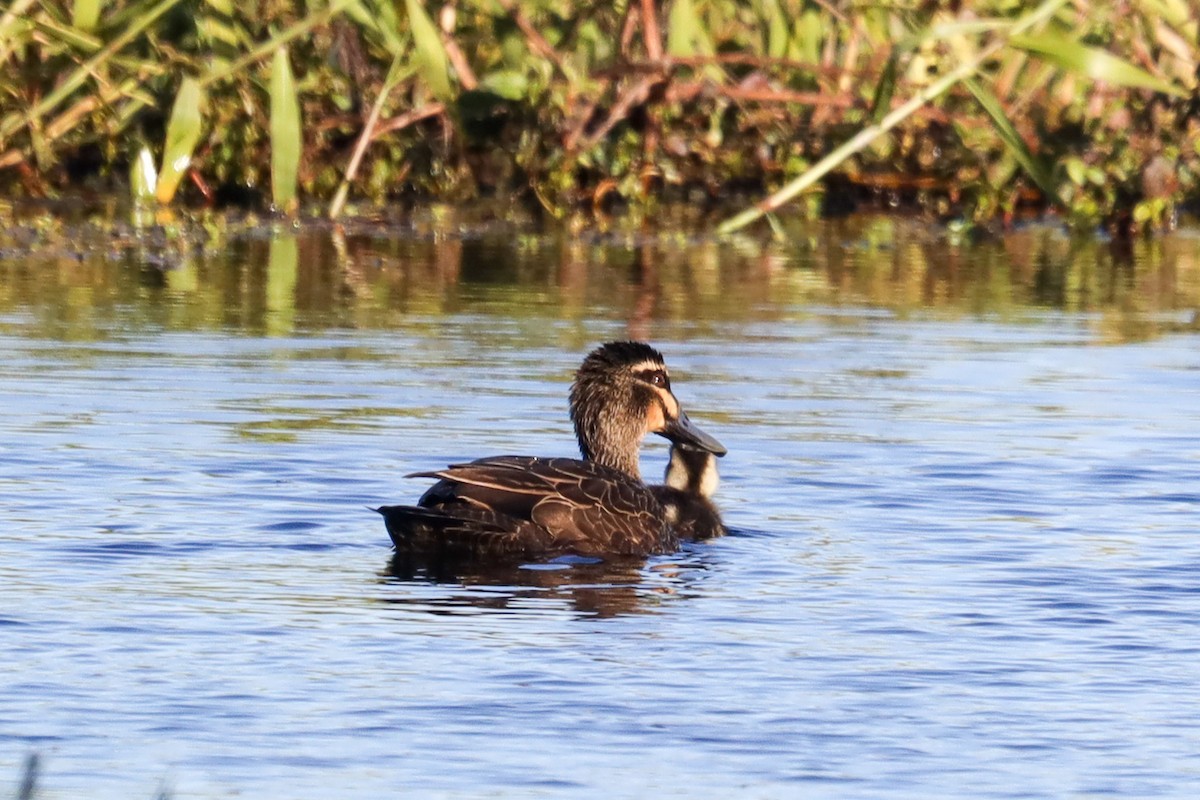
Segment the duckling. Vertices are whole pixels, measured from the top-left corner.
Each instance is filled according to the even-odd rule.
[[[727,531],[717,508],[711,499],[717,490],[719,483],[715,454],[683,444],[674,444],[671,449],[669,462],[665,471],[664,485],[651,487],[680,539],[707,539],[725,535]]]
[[[609,342],[591,351],[578,370],[570,391],[570,413],[582,459],[517,456],[492,457],[407,476],[439,479],[419,499],[416,506],[386,506],[379,508],[397,552],[428,555],[526,558],[573,554],[588,556],[624,555],[637,556],[674,551],[680,538],[656,492],[641,481],[638,453],[641,442],[649,432],[718,457],[727,451],[719,442],[691,422],[673,393],[663,356],[643,342]]]

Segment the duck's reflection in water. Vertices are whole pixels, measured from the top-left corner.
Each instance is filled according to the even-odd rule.
[[[565,558],[543,563],[490,563],[479,560],[418,559],[405,554],[393,554],[381,576],[385,583],[421,591],[399,591],[384,598],[386,602],[404,605],[434,614],[474,614],[482,610],[523,611],[566,609],[583,616],[608,617],[636,613],[653,613],[666,604],[693,597],[708,568],[702,544],[669,557],[596,560]]]

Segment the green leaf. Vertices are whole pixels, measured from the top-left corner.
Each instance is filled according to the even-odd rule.
[[[389,0],[369,3],[369,8],[360,0],[351,0],[345,6],[345,14],[365,31],[382,39],[384,45],[393,57],[402,55],[406,46],[399,32],[400,25],[394,4]]]
[[[1137,4],[1142,15],[1149,21],[1157,17],[1171,26],[1177,28],[1181,28],[1192,20],[1192,14],[1185,0],[1141,0]]]
[[[202,35],[209,40],[220,44],[231,50],[235,50],[243,46],[243,34],[231,23],[213,16],[203,16],[197,18],[196,23],[197,28]]]
[[[1083,186],[1087,179],[1087,168],[1085,163],[1080,159],[1076,157],[1072,157],[1065,160],[1065,166],[1068,176],[1072,183],[1078,186]]]
[[[103,4],[103,0],[75,0],[72,15],[72,24],[74,28],[87,32],[93,31],[97,27]]]
[[[286,48],[282,47],[275,51],[270,82],[271,114],[270,121],[272,190],[274,207],[279,211],[289,213],[295,209],[298,171],[302,150],[301,119],[295,83]]]
[[[1007,116],[1000,103],[993,93],[973,78],[966,78],[962,81],[991,119],[994,129],[1016,161],[1048,198],[1061,205],[1057,189],[1048,169],[1029,149]]]
[[[39,31],[83,53],[94,54],[101,49],[104,43],[100,39],[77,28],[59,22],[45,15],[38,15],[32,19],[30,24]]]
[[[688,57],[698,55],[711,55],[713,50],[698,14],[691,0],[674,0],[668,19],[667,50],[672,56]]]
[[[162,163],[155,195],[160,203],[167,203],[172,200],[183,177],[191,162],[192,154],[201,134],[202,120],[202,108],[206,96],[199,82],[191,77],[186,77],[181,83],[168,125]]]
[[[1118,86],[1147,89],[1179,97],[1187,96],[1183,90],[1102,49],[1087,46],[1066,37],[1051,33],[1015,36],[1010,39],[1012,46],[1037,55],[1067,70]]]
[[[423,79],[435,97],[444,102],[451,101],[453,97],[447,56],[438,31],[419,0],[405,0],[409,23],[416,50],[415,63]]]
[[[792,43],[789,54],[791,58],[815,64],[819,61],[821,48],[826,30],[820,15],[816,10],[809,8],[803,12],[800,18],[794,21]]]
[[[873,96],[870,117],[871,121],[876,124],[890,111],[896,85],[898,68],[896,52],[893,53],[886,62]]]
[[[480,88],[491,92],[503,98],[513,101],[519,101],[525,98],[528,90],[529,81],[524,74],[515,70],[498,70],[483,77],[480,82]]]
[[[145,203],[154,199],[157,182],[157,172],[153,161],[153,157],[148,147],[143,146],[131,165],[130,172],[130,187],[133,198],[136,203]]]
[[[691,0],[673,0],[667,23],[667,48],[668,54],[681,57],[702,56],[713,56],[716,52],[712,41],[700,16]],[[715,83],[723,83],[726,78],[721,68],[715,64],[708,64],[699,72],[707,79]]]
[[[781,58],[786,57],[789,43],[788,21],[778,0],[764,0],[763,12],[767,19],[768,30],[767,45],[767,55],[773,58]]]

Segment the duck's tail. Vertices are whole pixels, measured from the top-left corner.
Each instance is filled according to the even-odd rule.
[[[397,505],[373,509],[383,516],[388,533],[397,551],[412,554],[452,556],[520,557],[532,553],[545,552],[550,544],[548,532],[531,522],[517,520],[489,509],[466,507],[443,508]]]

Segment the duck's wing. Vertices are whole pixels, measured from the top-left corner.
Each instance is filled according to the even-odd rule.
[[[517,520],[536,524],[548,533],[556,549],[585,553],[642,554],[661,552],[675,546],[657,499],[641,482],[624,473],[586,461],[574,459],[504,456],[477,460],[417,476],[441,479],[420,499],[420,505],[456,514],[456,508],[478,508],[499,512]]]
[[[556,491],[538,501],[532,510],[532,520],[549,530],[585,542],[590,552],[635,555],[645,555],[673,550],[677,545],[661,506],[653,494],[640,482],[622,473],[595,467],[591,462],[572,462],[565,465],[554,465]]]
[[[419,501],[420,505],[428,507],[457,500],[473,501],[482,506],[493,508],[515,506],[512,512],[524,516],[516,509],[529,507],[548,491],[553,491],[553,483],[549,476],[551,472],[545,465],[553,461],[571,461],[567,459],[546,459],[522,456],[498,456],[455,465],[439,470],[413,473],[404,477],[437,478],[441,480],[428,490]]]
[[[572,549],[583,554],[647,555],[672,551],[678,546],[673,530],[666,522],[654,498],[643,492],[636,497],[622,498],[610,504],[582,503],[573,498],[558,496],[542,499],[533,509],[533,520],[559,537],[577,542]]]
[[[418,505],[427,508],[448,510],[461,507],[477,508],[500,513],[519,520],[532,521],[532,507],[546,495],[554,492],[554,481],[549,478],[542,467],[546,459],[517,456],[501,456],[452,465],[442,470],[416,473],[407,476],[439,479],[418,499]]]

